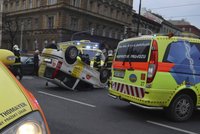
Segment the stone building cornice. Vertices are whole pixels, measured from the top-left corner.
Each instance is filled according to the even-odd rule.
[[[29,13],[31,14],[40,12],[44,12],[52,10],[69,10],[79,12],[82,14],[89,15],[93,17],[95,17],[103,19],[111,22],[114,23],[122,25],[128,25],[132,23],[130,22],[126,22],[124,19],[123,21],[113,18],[97,13],[93,12],[92,11],[77,7],[70,5],[64,2],[62,2],[52,5],[47,5],[34,8],[21,10],[8,12],[3,12],[8,16],[21,16],[25,14],[29,14]]]

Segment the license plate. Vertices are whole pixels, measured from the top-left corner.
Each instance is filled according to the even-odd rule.
[[[125,71],[123,70],[115,70],[114,73],[114,77],[118,77],[123,78],[125,74]]]

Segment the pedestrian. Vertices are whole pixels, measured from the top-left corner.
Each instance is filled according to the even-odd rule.
[[[20,54],[20,50],[17,44],[16,43],[13,47],[13,52],[15,56],[15,64],[13,64],[13,66],[11,67],[11,71],[20,81],[22,79],[23,75],[22,76],[21,62]]]
[[[39,50],[35,50],[34,57],[34,75],[38,76],[39,62]]]
[[[107,45],[104,41],[100,46],[100,49],[104,55],[105,59],[107,59],[108,55],[108,50],[110,49],[108,43]]]

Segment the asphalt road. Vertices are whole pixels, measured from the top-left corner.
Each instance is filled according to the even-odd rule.
[[[79,91],[72,91],[62,88],[56,86],[50,83],[48,87],[45,86],[45,80],[37,77],[24,77],[21,83],[30,91],[34,94],[41,106],[45,114],[52,134],[195,134],[200,133],[200,111],[196,111],[190,120],[186,122],[178,123],[170,122],[166,117],[164,111],[152,110],[147,110],[136,107],[129,104],[129,103],[114,99],[109,97],[107,89],[83,89]]]

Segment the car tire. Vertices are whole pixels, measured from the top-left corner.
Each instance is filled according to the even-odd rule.
[[[65,54],[65,59],[68,64],[72,64],[75,63],[76,59],[78,55],[78,49],[74,46],[70,46],[66,49]]]
[[[177,96],[172,100],[172,101],[170,105],[166,110],[167,117],[171,120],[174,121],[179,122],[188,120],[192,115],[192,114],[194,110],[194,103],[192,99],[189,95],[185,94],[181,94]]]
[[[105,69],[101,69],[100,72],[100,82],[102,83],[106,83],[108,81],[109,75],[109,70]]]

